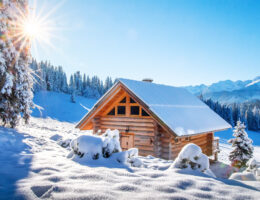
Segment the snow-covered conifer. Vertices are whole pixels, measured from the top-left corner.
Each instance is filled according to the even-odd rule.
[[[14,32],[18,30],[19,24],[18,25],[19,13],[22,11],[26,12],[27,1],[17,0],[10,1],[6,0],[1,2],[0,7],[0,66],[0,118],[4,125],[9,124],[12,128],[17,124],[21,113],[26,122],[28,121],[30,114],[30,109],[33,105],[32,100],[32,77],[30,68],[28,67],[28,63],[30,59],[29,48],[29,44],[25,41],[21,42],[17,42],[14,36]]]
[[[76,91],[72,91],[70,98],[70,100],[72,103],[76,103],[75,92]]]
[[[253,150],[252,141],[248,136],[245,130],[245,125],[239,121],[238,121],[236,126],[235,127],[233,135],[235,138],[229,140],[228,142],[232,144],[232,147],[234,147],[233,151],[230,152],[229,158],[232,163],[232,165],[240,168],[246,166],[246,164],[251,157],[252,159],[253,154]]]

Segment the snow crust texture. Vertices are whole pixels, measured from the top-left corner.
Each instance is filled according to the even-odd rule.
[[[0,172],[0,199],[87,199],[177,199],[230,199],[234,200],[243,199],[259,199],[260,192],[260,185],[251,186],[238,181],[210,177],[201,172],[192,170],[174,169],[169,169],[173,162],[155,158],[151,156],[143,157],[138,157],[142,162],[142,167],[139,168],[126,166],[117,162],[117,166],[110,163],[95,161],[87,165],[79,163],[67,158],[70,149],[58,145],[59,141],[63,141],[69,138],[75,138],[83,134],[74,128],[74,124],[64,123],[49,119],[40,119],[32,118],[30,125],[22,125],[17,128],[17,131],[0,127],[0,161],[1,165]],[[91,132],[86,132],[85,134],[91,134]]]

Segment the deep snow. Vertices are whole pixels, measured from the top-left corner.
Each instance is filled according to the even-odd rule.
[[[73,124],[58,121],[50,119],[32,118],[29,125],[20,125],[16,131],[0,127],[0,161],[1,165],[0,172],[0,199],[12,199],[13,197],[31,199],[43,198],[52,199],[259,199],[260,193],[260,187],[259,182],[255,182],[251,183],[210,177],[200,172],[169,168],[173,161],[168,161],[151,157],[139,157],[143,162],[143,166],[139,168],[131,167],[126,167],[120,164],[108,166],[106,162],[102,162],[87,166],[74,161],[66,157],[69,152],[68,148],[64,148],[59,145],[59,140],[72,139],[82,134],[75,129]]]

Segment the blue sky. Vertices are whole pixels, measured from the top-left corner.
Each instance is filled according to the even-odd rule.
[[[79,70],[90,75],[97,75],[103,79],[107,76],[115,77],[121,77],[139,80],[146,77],[153,78],[155,82],[177,86],[202,84],[209,84],[221,80],[242,80],[251,79],[260,74],[260,1],[254,0],[146,0],[69,0],[62,1],[54,0],[37,0],[36,12],[42,10],[45,14],[57,6],[48,19],[53,21],[55,29],[52,33],[55,37],[51,38],[52,47],[42,44],[32,50],[32,55],[38,60],[48,60],[55,65],[61,65],[69,74]]]

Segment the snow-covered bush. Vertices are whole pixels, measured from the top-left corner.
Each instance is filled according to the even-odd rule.
[[[102,136],[103,143],[103,147],[102,151],[103,157],[107,158],[111,156],[114,153],[121,152],[120,139],[119,131],[117,130],[112,131],[109,129],[107,129],[105,133]]]
[[[211,176],[215,177],[215,176],[211,170],[209,169],[209,165],[210,166],[208,157],[204,154],[202,152],[200,147],[192,143],[185,145],[180,152],[172,165],[172,168],[174,168],[189,169],[198,170],[207,174]]]
[[[238,121],[236,126],[235,127],[233,135],[235,138],[229,140],[228,142],[232,144],[232,147],[234,147],[234,150],[230,152],[229,159],[232,163],[232,166],[239,167],[237,168],[245,167],[249,159],[252,158],[253,154],[253,148],[252,141],[248,136],[245,130],[245,125],[239,121]]]
[[[63,147],[65,148],[69,147],[70,144],[72,140],[70,139],[66,139],[58,141],[58,144]]]
[[[70,145],[73,152],[81,158],[84,156],[86,158],[91,158],[95,160],[99,158],[102,154],[103,142],[101,137],[95,136],[86,135],[82,135],[71,141]]]
[[[247,163],[246,165],[247,167],[246,171],[248,172],[252,172],[255,176],[260,176],[260,167],[257,162],[254,158],[251,158]]]
[[[142,161],[138,157],[138,149],[134,148],[122,152],[120,145],[120,136],[118,130],[112,130],[108,129],[104,134],[100,136],[94,135],[82,135],[71,141],[70,146],[72,150],[67,157],[70,158],[84,158],[84,160],[89,160],[105,159],[100,162],[106,162],[115,161],[124,165],[138,167],[142,166]],[[63,140],[65,141],[60,141],[60,145],[66,147],[68,140]]]
[[[138,149],[136,148],[132,148],[126,151],[120,152],[113,154],[113,156],[119,163],[126,164],[130,164],[132,166],[136,167],[140,167],[142,165],[142,161],[138,158]]]

